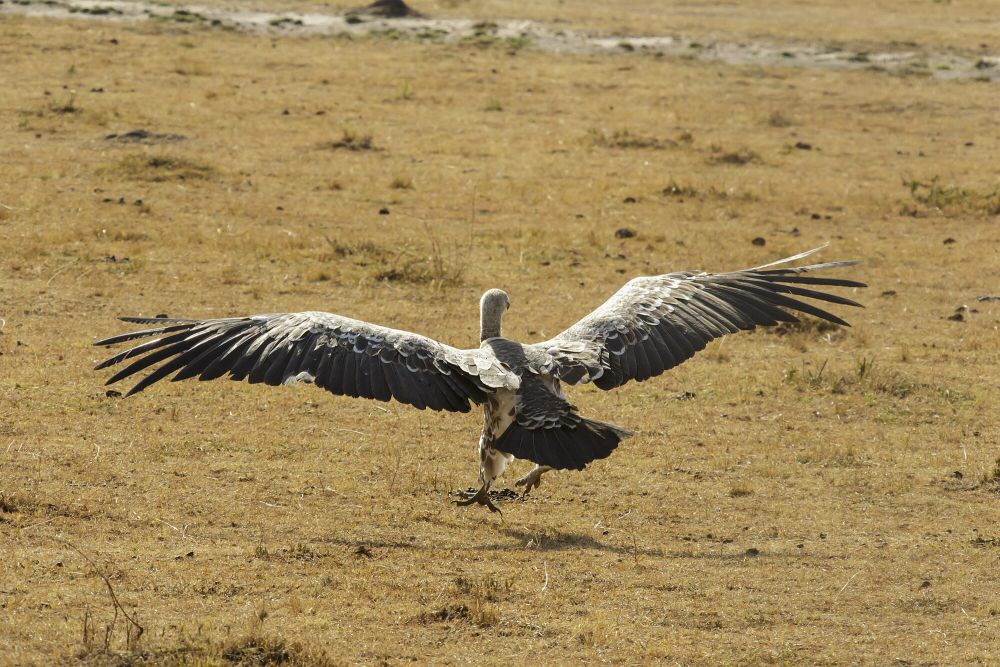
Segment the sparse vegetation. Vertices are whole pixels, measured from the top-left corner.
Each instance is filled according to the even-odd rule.
[[[767,124],[771,126],[771,127],[780,128],[790,127],[794,123],[786,115],[779,111],[774,111],[767,117]]]
[[[986,209],[997,157],[981,130],[994,123],[996,85],[790,67],[736,67],[638,55],[584,56],[387,40],[299,39],[274,28],[252,35],[213,29],[199,18],[151,23],[40,20],[4,14],[0,151],[5,157],[0,206],[0,663],[159,666],[508,663],[571,664],[993,664],[999,601],[989,576],[996,568],[1000,527],[998,303],[975,299],[993,293],[997,221]],[[91,369],[105,354],[89,342],[128,329],[116,315],[205,317],[316,309],[418,332],[459,348],[475,348],[477,300],[487,286],[509,291],[508,336],[527,341],[550,339],[633,277],[687,269],[723,270],[756,265],[830,241],[815,261],[860,258],[863,264],[826,275],[867,281],[869,290],[836,289],[867,308],[827,306],[854,326],[832,329],[804,315],[801,324],[722,338],[664,376],[612,392],[565,386],[583,414],[637,431],[613,455],[581,472],[549,473],[525,500],[501,499],[504,517],[449,506],[447,492],[475,484],[479,414],[437,413],[331,395],[311,386],[275,388],[227,381],[162,383],[126,400]],[[877,3],[823,6],[852,21],[803,21],[802,6],[777,12],[736,4],[707,18],[665,9],[639,24],[630,3],[540,3],[535,15],[567,17],[566,31],[588,14],[678,35],[794,33],[882,51],[872,33]],[[956,14],[915,2],[892,23],[915,26],[907,37],[932,51],[936,38],[965,50],[989,39],[974,2]],[[124,144],[104,137],[136,128],[184,134],[183,142]],[[736,167],[709,164],[712,145],[762,156]],[[100,572],[145,632],[131,641]],[[799,140],[814,143],[809,169],[778,151]],[[530,469],[512,462],[497,491]],[[101,567],[93,568],[55,537],[77,544]],[[780,130],[766,121],[777,108],[793,125]],[[894,215],[902,202],[930,219]],[[483,113],[490,99],[502,100],[504,113]],[[607,145],[592,144],[587,128],[598,128]],[[417,94],[401,103],[403,81]]]
[[[338,150],[342,149],[352,151],[373,151],[380,150],[374,145],[372,134],[361,134],[349,129],[344,129],[339,140],[332,141],[321,144],[319,148],[325,148],[334,150]]]
[[[666,197],[671,197],[684,198],[695,197],[699,194],[693,186],[680,184],[672,179],[669,184],[661,190],[661,194]]]
[[[653,137],[637,135],[626,129],[617,129],[610,132],[592,128],[588,131],[587,140],[592,145],[606,148],[627,149],[651,149],[658,150],[676,146],[677,142],[670,140],[663,140]]]
[[[745,148],[732,151],[726,150],[717,146],[713,146],[711,156],[708,161],[713,164],[742,166],[748,164],[761,162],[760,156],[754,151]]]
[[[216,170],[208,164],[195,159],[176,155],[159,154],[155,155],[143,153],[130,153],[120,159],[113,169],[102,169],[103,173],[116,174],[130,179],[156,182],[173,181],[203,180],[212,177]]]
[[[947,214],[976,213],[992,216],[1000,216],[1000,184],[988,192],[957,186],[945,186],[940,184],[938,175],[926,181],[912,180],[903,182],[908,188],[912,200],[925,207]]]

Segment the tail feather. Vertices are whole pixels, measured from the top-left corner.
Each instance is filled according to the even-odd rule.
[[[557,469],[583,470],[591,461],[608,457],[621,441],[631,436],[631,432],[614,425],[594,420],[582,419],[574,428],[567,427],[527,429],[515,422],[510,425],[493,446],[518,458],[530,460],[537,464]]]

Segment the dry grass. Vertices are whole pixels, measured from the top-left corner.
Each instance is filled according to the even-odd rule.
[[[676,662],[687,664],[992,664],[1000,641],[998,442],[1000,435],[1000,309],[974,299],[1000,284],[997,218],[981,197],[996,192],[995,86],[876,74],[742,68],[631,55],[600,58],[386,40],[278,39],[214,31],[192,24],[56,23],[6,17],[0,23],[0,122],[0,408],[0,664],[209,664]],[[554,474],[524,503],[507,503],[504,518],[448,505],[446,493],[475,482],[478,419],[333,397],[308,387],[281,389],[225,383],[158,385],[127,401],[105,391],[92,340],[122,330],[117,314],[204,316],[319,308],[415,330],[458,345],[475,344],[477,295],[495,285],[512,294],[507,334],[534,341],[559,331],[632,275],[688,268],[727,269],[758,264],[830,240],[822,259],[858,257],[866,264],[843,273],[871,283],[846,332],[809,325],[728,338],[661,379],[607,394],[586,387],[572,392],[583,412],[638,431],[614,456],[581,473]],[[169,146],[120,145],[104,137],[137,129],[187,137]],[[913,11],[905,34],[935,34],[927,19],[952,10],[930,2]],[[674,142],[665,150],[616,145],[615,127],[635,138]],[[974,21],[942,30],[942,43],[976,35]],[[882,35],[908,17],[904,11],[884,19]],[[872,36],[871,21],[857,27],[856,39]],[[784,7],[774,20],[787,25],[795,12]],[[718,164],[727,153],[758,158]],[[587,141],[597,126],[610,143]]]

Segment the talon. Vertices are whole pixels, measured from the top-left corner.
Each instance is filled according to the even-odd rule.
[[[487,497],[483,503],[491,512],[500,514],[501,519],[503,515],[501,510]]]
[[[532,470],[514,483],[517,486],[524,486],[525,488],[522,494],[522,498],[527,496],[531,490],[540,487],[541,478],[543,473],[549,470],[550,468],[538,466]]]
[[[474,492],[468,491],[460,491],[455,493],[463,498],[453,501],[453,503],[459,506],[468,506],[474,504],[480,504],[485,506],[492,512],[502,514],[501,510],[493,503],[489,496],[487,487],[483,486],[479,490]]]

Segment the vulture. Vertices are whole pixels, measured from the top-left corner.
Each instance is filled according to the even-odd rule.
[[[405,403],[421,409],[470,412],[472,402],[483,407],[484,424],[479,443],[479,488],[460,493],[459,505],[481,504],[496,512],[489,489],[513,458],[528,459],[536,466],[516,482],[525,495],[538,486],[545,471],[583,469],[592,461],[608,457],[631,432],[613,424],[585,418],[564,393],[564,385],[592,383],[604,391],[653,378],[687,360],[713,340],[737,331],[798,321],[792,310],[848,327],[847,321],[805,299],[847,306],[862,304],[818,288],[863,288],[864,282],[809,274],[858,264],[852,261],[786,266],[821,249],[817,248],[769,264],[727,273],[688,271],[633,278],[590,314],[547,341],[527,344],[502,337],[501,322],[511,303],[506,292],[490,288],[480,299],[480,346],[462,350],[417,334],[325,312],[294,312],[200,320],[159,317],[123,317],[124,322],[154,326],[97,341],[95,345],[110,346],[129,341],[144,341],[99,363],[97,370],[129,362],[106,382],[111,384],[155,366],[128,391],[129,396],[172,374],[171,380],[229,378],[273,385],[312,383],[334,394]]]

